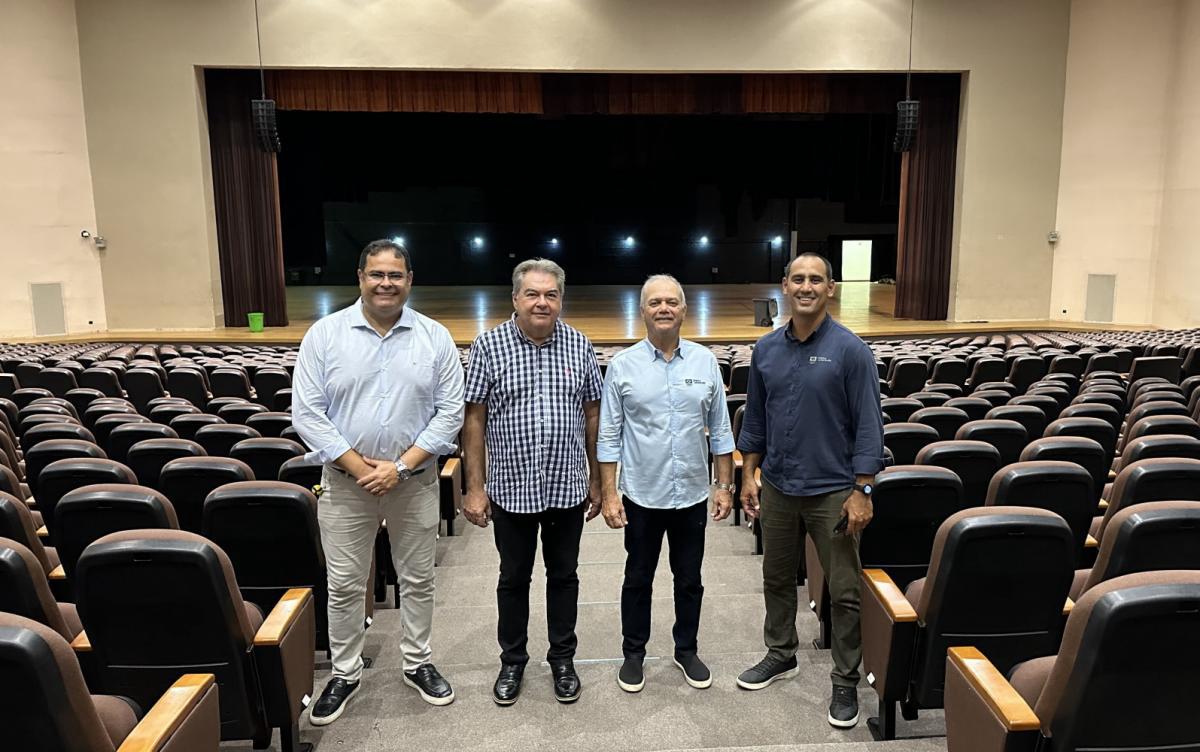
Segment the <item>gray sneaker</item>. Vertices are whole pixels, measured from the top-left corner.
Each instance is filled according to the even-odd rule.
[[[765,688],[777,680],[794,676],[798,673],[798,665],[795,656],[785,660],[781,660],[769,654],[756,665],[742,672],[737,679],[737,685],[743,689],[752,690],[757,690]]]
[[[831,702],[827,720],[832,726],[847,729],[852,728],[859,722],[859,710],[856,687],[833,685]]]

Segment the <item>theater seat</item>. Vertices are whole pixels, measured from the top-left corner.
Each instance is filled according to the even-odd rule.
[[[1059,515],[1070,525],[1078,556],[1082,554],[1096,506],[1092,477],[1086,469],[1076,463],[1059,461],[1030,461],[1010,464],[1000,469],[990,481],[985,506],[1020,506],[1041,508]]]
[[[1149,501],[1200,500],[1200,460],[1184,458],[1154,458],[1131,463],[1124,468],[1114,481],[1104,515],[1094,517],[1089,532],[1094,538],[1103,543],[1106,527],[1114,515],[1126,508]]]
[[[942,406],[940,407],[927,407],[917,411],[909,418],[910,422],[931,426],[937,431],[939,440],[952,440],[959,428],[971,420],[965,411],[952,407]]]
[[[119,696],[90,694],[79,665],[66,639],[50,627],[17,615],[0,613],[0,700],[5,710],[4,745],[13,750],[71,750],[75,752],[111,752],[118,747],[124,752],[142,751],[181,752],[216,752],[219,746],[220,728],[218,688],[212,674],[186,674],[173,679],[163,693],[150,704],[138,707]],[[150,708],[143,716],[141,708]]]
[[[45,545],[36,533],[37,528],[32,514],[24,502],[9,494],[0,492],[0,537],[13,540],[29,549],[37,559],[43,571],[48,577],[60,564],[56,549]]]
[[[179,522],[179,528],[195,533],[201,533],[203,506],[208,494],[218,487],[231,483],[254,480],[255,476],[251,468],[241,461],[225,457],[198,456],[175,459],[165,465],[160,474],[161,491],[173,502]]]
[[[1001,465],[1015,463],[1028,441],[1027,433],[1023,425],[1013,420],[987,419],[979,421],[970,421],[959,428],[954,438],[963,441],[980,441],[995,447],[999,453]]]
[[[304,447],[293,441],[281,438],[250,438],[239,442],[231,448],[229,456],[246,463],[254,473],[256,479],[268,481],[277,479],[281,467],[286,461],[295,457],[303,456],[306,452]]]
[[[321,477],[324,464],[317,460],[310,460],[303,456],[297,456],[288,460],[281,465],[278,476],[278,480],[295,484],[309,490],[321,484]]]
[[[940,440],[937,429],[929,425],[909,422],[896,422],[884,426],[884,446],[892,451],[895,464],[900,465],[914,464],[919,451],[930,444]]]
[[[936,535],[927,578],[914,581],[903,594],[881,569],[865,569],[860,578],[863,670],[879,698],[880,716],[867,722],[877,739],[895,739],[895,706],[902,702],[906,720],[916,718],[918,708],[943,708],[946,654],[949,647],[972,645],[983,651],[1002,672],[1023,661],[1055,651],[1061,634],[1064,608],[1073,575],[1074,547],[1071,531],[1062,518],[1045,510],[1022,507],[987,507],[960,511],[944,522]]]
[[[58,603],[52,594],[48,577],[39,560],[27,546],[6,537],[0,537],[0,612],[22,616],[48,626],[67,640],[72,639],[83,630],[74,603]]]
[[[258,431],[243,425],[220,423],[200,427],[194,434],[194,440],[203,446],[210,456],[216,456],[229,457],[232,447],[239,442],[251,438],[262,438]]]
[[[918,452],[915,464],[922,465],[932,465],[950,469],[958,475],[963,485],[963,507],[982,506],[986,498],[988,485],[992,477],[1002,465],[1000,453],[995,447],[984,442],[976,441],[952,440],[954,441],[941,441],[930,444]]]
[[[136,484],[137,479],[131,469],[124,465],[111,460],[96,458],[71,458],[57,461],[48,465],[41,475],[42,481],[41,492],[38,499],[38,505],[52,540],[54,535],[55,513],[57,505],[63,496],[76,489],[96,484]]]
[[[78,561],[76,587],[80,614],[87,630],[71,644],[76,650],[90,653],[100,691],[118,688],[140,704],[148,705],[180,675],[201,666],[216,675],[221,688],[221,740],[252,740],[257,748],[266,748],[274,728],[280,729],[280,749],[292,752],[299,746],[298,720],[306,697],[312,696],[314,660],[314,601],[309,588],[290,589],[264,621],[257,608],[244,603],[229,559],[217,545],[191,532],[172,530],[138,530],[111,534],[90,545]]]
[[[152,488],[129,484],[96,484],[82,487],[69,492],[60,499],[55,509],[55,538],[63,571],[68,580],[72,579],[78,559],[91,543],[113,532],[140,529],[179,529],[178,519],[172,504],[165,496]]]
[[[284,430],[292,426],[292,417],[290,413],[282,412],[261,412],[250,415],[244,424],[258,431],[265,438],[279,438]]]
[[[946,739],[948,752],[1064,750],[1179,750],[1200,748],[1200,725],[1195,723],[1195,673],[1200,660],[1200,571],[1165,571],[1125,575],[1102,583],[1085,592],[1069,615],[1060,647],[1050,655],[1018,664],[1006,680],[1007,665],[997,665],[985,649],[974,646],[952,647],[946,660]]]
[[[43,514],[47,514],[46,508],[41,505],[41,477],[43,470],[56,461],[67,459],[107,459],[104,451],[94,443],[75,439],[51,439],[40,443],[25,454],[25,465],[26,481]]]
[[[1141,503],[1124,509],[1113,516],[1093,567],[1077,569],[1070,596],[1077,601],[1081,594],[1100,582],[1120,576],[1144,571],[1200,569],[1200,501],[1161,501]]]

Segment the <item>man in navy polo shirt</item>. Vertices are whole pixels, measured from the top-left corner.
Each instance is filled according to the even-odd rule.
[[[829,316],[826,309],[835,289],[830,263],[819,254],[807,253],[797,256],[786,269],[782,287],[791,310],[790,323],[758,340],[752,358],[743,423],[737,444],[743,456],[742,504],[748,516],[759,518],[762,527],[766,658],[737,677],[738,686],[753,691],[797,673],[796,572],[804,554],[804,534],[811,536],[828,579],[832,622],[833,692],[827,721],[837,728],[852,728],[858,721],[857,687],[861,660],[858,535],[872,519],[871,491],[875,474],[883,468],[883,434],[877,371],[872,352],[858,336]],[[753,479],[761,465],[761,493]]]

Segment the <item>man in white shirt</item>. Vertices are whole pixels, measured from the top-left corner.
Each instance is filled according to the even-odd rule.
[[[367,245],[360,256],[358,275],[361,298],[351,306],[318,321],[304,336],[293,378],[293,423],[299,435],[325,465],[318,515],[328,574],[328,628],[334,675],[309,713],[313,725],[326,725],[339,718],[362,679],[366,588],[376,532],[381,520],[386,520],[402,598],[404,681],[433,705],[447,705],[455,699],[451,687],[431,663],[430,637],[434,590],[434,553],[439,520],[436,457],[453,452],[463,418],[463,373],[454,342],[445,327],[406,306],[413,279],[410,253],[403,245],[380,239]]]

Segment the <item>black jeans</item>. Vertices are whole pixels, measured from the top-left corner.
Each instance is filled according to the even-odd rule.
[[[625,497],[623,501],[627,522],[624,535],[627,557],[621,601],[623,643],[622,647],[625,657],[644,659],[651,628],[651,606],[653,582],[665,532],[669,548],[669,560],[674,581],[675,622],[673,632],[676,654],[695,654],[697,650],[697,636],[703,593],[701,573],[707,520],[707,502],[680,509],[653,509],[640,506]]]
[[[577,618],[579,583],[577,572],[580,541],[584,522],[584,503],[568,509],[548,509],[539,513],[525,514],[507,512],[492,502],[492,517],[495,544],[500,558],[500,570],[497,588],[498,619],[497,631],[503,664],[525,664],[529,661],[528,648],[529,592],[540,526],[546,577],[546,598],[549,650],[546,659],[552,663],[572,660],[578,643],[575,628]]]

